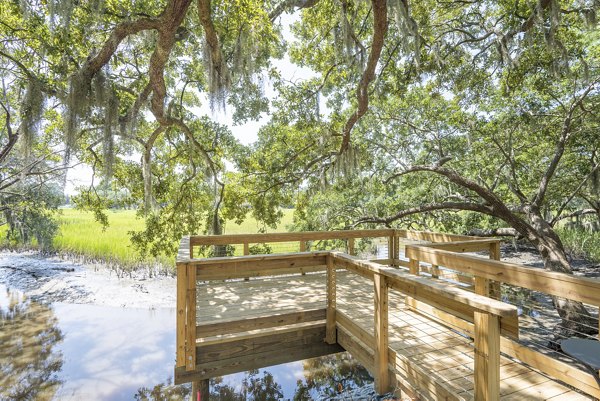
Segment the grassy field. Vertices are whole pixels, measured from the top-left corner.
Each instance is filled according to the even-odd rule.
[[[143,230],[145,221],[136,217],[135,210],[108,211],[109,227],[104,231],[99,223],[95,221],[92,213],[71,209],[62,209],[58,218],[60,230],[54,241],[55,248],[60,251],[80,255],[94,259],[98,259],[130,265],[141,262],[139,253],[131,247],[128,232],[134,230]],[[247,233],[256,233],[260,227],[254,219],[248,219],[240,225],[230,222],[226,222],[225,229],[226,234]],[[274,232],[286,231],[292,220],[293,210],[284,210],[284,216],[277,230],[270,230]],[[169,265],[173,264],[173,258],[163,258],[159,260],[162,264]],[[145,262],[154,262],[154,260],[146,260]]]

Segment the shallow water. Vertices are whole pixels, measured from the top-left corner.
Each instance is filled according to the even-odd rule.
[[[190,393],[189,386],[171,386],[175,349],[175,309],[162,308],[154,310],[60,303],[46,305],[29,300],[21,293],[0,284],[0,400],[22,399],[57,400],[106,400],[161,399],[168,395],[174,399],[181,399]],[[325,398],[372,383],[366,371],[345,353],[331,356],[281,365],[212,379],[211,391],[215,399],[238,400],[247,395],[254,399],[295,399],[303,400]]]

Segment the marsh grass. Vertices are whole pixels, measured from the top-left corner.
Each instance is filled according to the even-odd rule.
[[[600,263],[600,232],[592,232],[581,229],[566,229],[562,228],[557,230],[562,240],[567,251],[574,256],[584,258],[592,262]]]
[[[107,211],[109,225],[104,231],[101,224],[95,221],[93,213],[72,209],[61,209],[57,217],[59,225],[59,232],[53,243],[55,250],[60,254],[69,258],[74,258],[84,261],[99,262],[107,264],[118,271],[125,272],[141,267],[148,268],[152,271],[169,272],[174,266],[174,257],[161,256],[157,258],[148,257],[143,260],[138,251],[133,248],[130,241],[128,232],[144,229],[144,220],[137,217],[135,210],[115,210]],[[232,221],[226,222],[225,227],[225,234],[256,233],[261,228],[253,218],[249,218],[239,226]],[[269,232],[279,232],[286,231],[288,226],[292,223],[293,210],[283,210],[284,216],[277,230],[269,230]],[[0,230],[0,236],[4,234],[4,230]]]

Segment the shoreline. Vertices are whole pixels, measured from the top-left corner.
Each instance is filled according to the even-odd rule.
[[[0,252],[0,282],[8,287],[17,289],[35,301],[45,303],[60,302],[78,304],[89,304],[127,308],[143,308],[147,309],[168,308],[176,308],[176,277],[151,273],[145,269],[134,270],[125,275],[121,275],[112,267],[102,264],[79,263],[64,259],[58,255],[48,256],[35,251],[13,252],[4,250]]]
[[[121,271],[111,263],[87,260],[83,256],[60,254],[49,255],[33,250],[5,250],[0,250],[0,282],[8,287],[17,289],[36,301],[46,303],[60,302],[78,304],[89,304],[127,308],[143,308],[147,309],[168,308],[176,308],[176,276],[157,271],[151,267],[125,271]],[[534,268],[544,268],[540,257],[533,249],[523,248],[516,250],[511,245],[504,245],[502,249],[502,261],[517,263]],[[574,258],[571,263],[575,275],[589,277],[600,277],[600,266],[584,259]]]

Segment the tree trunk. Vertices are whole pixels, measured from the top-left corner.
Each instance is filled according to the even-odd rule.
[[[220,207],[222,199],[223,193],[222,195],[223,188],[218,185],[216,177],[213,177],[214,193],[215,199],[215,203],[213,212],[211,218],[211,234],[216,235],[223,235],[223,228],[222,221],[220,215]],[[227,256],[227,247],[224,245],[214,245],[214,257],[220,257]]]
[[[142,159],[142,166],[144,189],[144,197],[145,213],[147,214],[155,211],[157,208],[156,202],[153,195],[152,183],[151,160],[151,153],[149,148],[144,153]]]
[[[561,323],[554,329],[554,338],[550,344],[551,348],[558,348],[558,344],[562,339],[570,337],[583,337],[598,334],[598,320],[591,316],[589,312],[581,302],[553,296],[552,298],[554,306],[561,319]],[[529,212],[528,217],[537,234],[536,238],[531,240],[541,254],[544,264],[545,270],[569,274],[573,273],[561,240],[558,235],[546,220],[542,218],[540,214]]]

